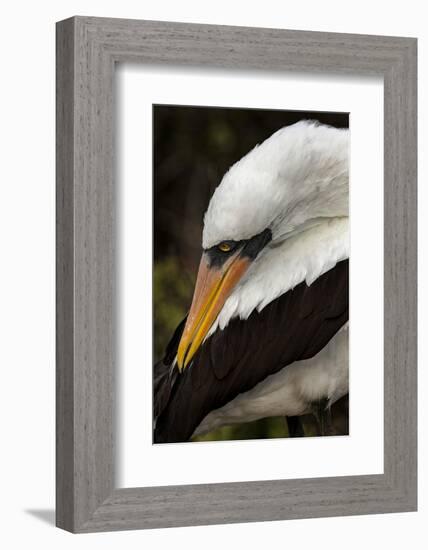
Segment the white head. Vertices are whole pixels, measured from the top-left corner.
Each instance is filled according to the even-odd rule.
[[[337,129],[310,121],[302,121],[296,124],[281,129],[255,148],[230,168],[213,194],[204,218],[203,243],[203,252],[191,308],[178,351],[178,365],[181,370],[187,366],[216,321],[226,302],[230,303],[239,288],[255,273],[255,267],[270,258],[281,243],[291,241],[298,234],[320,224],[327,219],[348,217],[348,130]],[[257,306],[257,300],[247,310]],[[259,270],[257,277],[263,280]]]
[[[334,128],[309,121],[303,121],[281,129],[255,148],[230,168],[213,194],[204,219],[203,248],[208,249],[223,241],[248,239],[268,228],[272,231],[272,242],[276,241],[319,218],[329,217],[348,216],[348,130]]]

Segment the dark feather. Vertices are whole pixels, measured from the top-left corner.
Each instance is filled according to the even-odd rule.
[[[154,368],[153,387],[153,392],[154,396],[153,401],[153,409],[154,419],[160,415],[167,405],[178,373],[172,366],[187,318],[187,315],[177,327],[166,349],[165,355],[163,359],[155,364]]]
[[[308,287],[304,281],[269,304],[260,313],[254,310],[247,320],[233,319],[224,330],[218,330],[203,344],[189,367],[180,375],[175,367],[171,373],[171,366],[175,357],[185,320],[180,324],[168,346],[165,358],[154,367],[154,412],[156,419],[154,442],[174,442],[187,441],[199,424],[208,413],[223,406],[239,394],[248,391],[265,378],[297,360],[309,359],[321,350],[348,319],[349,261],[344,259]]]

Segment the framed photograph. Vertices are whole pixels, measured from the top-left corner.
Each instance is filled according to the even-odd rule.
[[[349,200],[348,185],[349,113],[339,113],[166,105],[153,105],[154,156],[154,275],[153,298],[155,369],[153,403],[154,443],[271,438],[269,437],[348,435],[348,420]],[[325,203],[321,186],[327,181]],[[313,211],[310,196],[315,188]]]
[[[57,526],[73,532],[86,532],[410,511],[417,507],[416,276],[416,39],[81,17],[57,23]]]

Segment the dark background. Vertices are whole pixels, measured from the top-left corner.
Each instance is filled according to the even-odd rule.
[[[304,119],[316,120],[322,123],[341,128],[349,127],[349,113],[337,113],[203,107],[153,105],[153,115],[154,149],[153,153],[154,171],[154,343],[155,360],[160,359],[175,328],[185,315],[190,305],[196,273],[201,253],[203,217],[213,192],[228,168],[253,148],[281,128]],[[288,433],[283,419],[264,419],[254,423],[220,430],[204,439],[240,439],[260,437],[284,437]],[[341,431],[347,432],[347,410],[345,405],[343,412],[336,415],[341,424]],[[309,421],[307,428],[308,433],[314,430]]]

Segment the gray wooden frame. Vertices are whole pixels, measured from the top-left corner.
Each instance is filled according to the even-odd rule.
[[[73,532],[84,532],[272,520],[375,513],[413,511],[417,505],[416,340],[416,39],[410,38],[340,34],[98,18],[76,17],[57,23],[57,455],[57,526]],[[116,62],[216,67],[240,70],[334,72],[342,74],[380,75],[384,77],[385,255],[384,473],[379,475],[120,489],[114,487],[115,434],[114,430],[115,296],[115,227],[114,148],[114,70]]]

